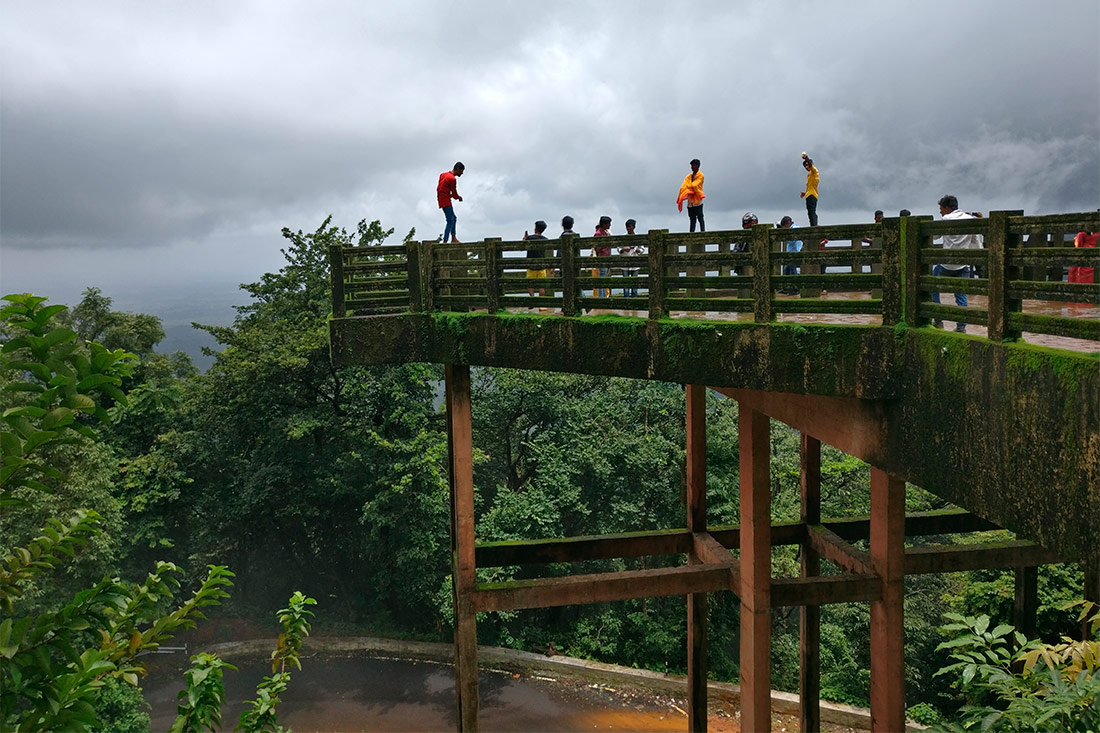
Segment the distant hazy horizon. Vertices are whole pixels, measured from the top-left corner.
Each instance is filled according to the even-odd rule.
[[[166,336],[155,348],[155,352],[168,354],[183,351],[189,354],[199,369],[205,371],[213,362],[213,358],[202,354],[202,347],[218,349],[218,344],[209,334],[192,326],[196,322],[204,325],[225,326],[231,324],[236,314],[234,306],[248,304],[249,295],[239,288],[240,282],[166,282],[153,286],[145,283],[89,282],[51,280],[12,282],[4,277],[2,285],[3,294],[28,292],[47,298],[50,303],[72,307],[79,303],[85,290],[90,287],[98,287],[112,301],[112,310],[153,315],[159,317]]]

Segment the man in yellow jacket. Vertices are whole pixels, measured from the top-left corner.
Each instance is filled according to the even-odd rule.
[[[705,232],[705,226],[703,212],[703,200],[705,196],[703,189],[704,176],[700,171],[700,159],[692,159],[690,163],[691,173],[686,176],[680,188],[677,200],[678,210],[682,212],[684,202],[687,201],[689,218],[689,232],[695,232],[697,221],[701,232]]]

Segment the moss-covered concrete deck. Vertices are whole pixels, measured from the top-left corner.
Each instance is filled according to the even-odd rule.
[[[337,365],[427,362],[593,374],[706,385],[747,397],[781,393],[792,397],[784,421],[803,430],[825,409],[857,425],[860,436],[849,452],[980,516],[1069,557],[1100,563],[1100,357],[1011,342],[1000,343],[928,328],[896,328],[807,324],[657,320],[619,316],[585,317],[463,313],[405,314],[332,319],[331,354]]]

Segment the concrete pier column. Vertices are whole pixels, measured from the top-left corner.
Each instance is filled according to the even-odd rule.
[[[472,465],[472,431],[470,370],[468,365],[447,365],[446,370],[446,399],[448,434],[452,553],[452,588],[455,625],[454,633],[458,731],[478,731],[478,680],[476,618],[472,597],[475,587],[475,526]]]
[[[801,730],[807,733],[820,731],[820,607],[815,605],[800,606],[800,704]],[[821,520],[820,476],[821,443],[816,439],[802,432],[800,441],[801,469],[801,520],[806,525],[818,524]],[[820,556],[811,546],[809,542],[803,542],[801,548],[801,578],[819,576],[820,568]]]
[[[870,558],[872,570],[879,577],[882,591],[880,600],[872,602],[870,621],[870,646],[871,668],[870,701],[872,732],[904,731],[905,715],[904,667],[904,617],[903,610],[904,590],[905,482],[872,466],[871,476]]]
[[[1100,558],[1092,557],[1086,559],[1083,565],[1084,572],[1083,599],[1092,603],[1100,605]],[[1088,639],[1092,638],[1090,619],[1097,609],[1093,609],[1093,613],[1088,614],[1086,618],[1082,620],[1082,639]]]
[[[1036,634],[1036,625],[1038,602],[1037,590],[1038,566],[1023,566],[1014,568],[1015,590],[1014,594],[1013,623],[1017,630],[1029,638],[1034,638]]]
[[[698,385],[686,385],[686,421],[687,529],[692,532],[703,532],[707,531],[706,510],[706,433],[705,404],[706,388]],[[707,682],[708,670],[707,647],[707,593],[691,593],[687,597],[688,668],[688,731],[704,733],[707,729]],[[698,558],[692,558],[691,562],[698,562]]]
[[[741,587],[740,600],[741,728],[746,731],[768,731],[771,723],[770,696],[770,609],[771,589],[770,494],[770,423],[768,417],[739,402],[740,499],[740,561]]]

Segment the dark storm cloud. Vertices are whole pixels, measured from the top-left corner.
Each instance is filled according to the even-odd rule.
[[[430,239],[443,229],[433,192],[437,174],[461,158],[469,168],[460,183],[459,228],[467,237],[518,236],[538,217],[552,222],[571,212],[586,233],[600,213],[638,218],[642,228],[684,226],[673,200],[691,157],[703,159],[710,227],[737,227],[741,212],[752,208],[766,221],[788,212],[802,222],[800,151],[810,151],[822,172],[822,224],[864,218],[875,208],[931,213],[937,196],[950,190],[973,208],[1021,208],[1034,213],[1095,208],[1100,192],[1100,5],[1090,1],[990,2],[855,3],[762,2],[740,3],[481,3],[463,6],[428,3],[117,3],[51,5],[5,2],[0,38],[0,215],[6,269],[18,271],[21,251],[58,247],[100,247],[137,253],[184,243],[191,252],[238,240],[240,249],[277,246],[280,226],[311,229],[329,212],[349,228],[363,216]]]

